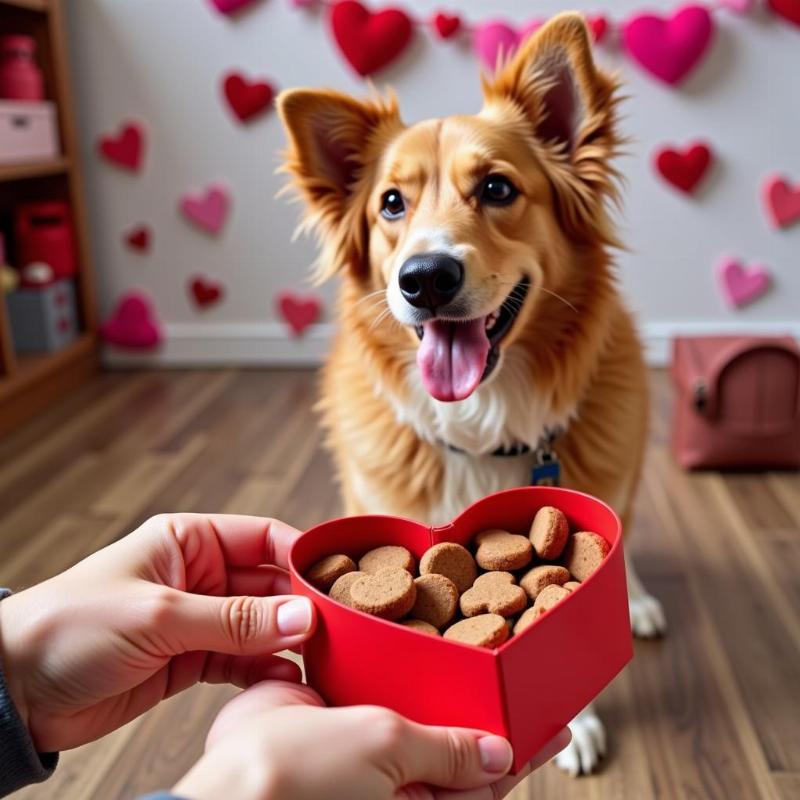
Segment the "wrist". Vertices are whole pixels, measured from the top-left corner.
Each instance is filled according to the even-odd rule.
[[[234,753],[214,750],[205,753],[172,789],[174,794],[187,800],[217,800],[221,797],[234,797],[238,800],[269,800],[280,797],[278,774],[261,754],[247,758],[244,748]]]
[[[5,680],[6,690],[15,708],[18,715],[26,729],[30,730],[30,714],[25,695],[24,684],[22,678],[23,670],[19,668],[19,660],[16,656],[15,638],[13,634],[14,606],[14,598],[8,597],[0,602],[0,659]]]

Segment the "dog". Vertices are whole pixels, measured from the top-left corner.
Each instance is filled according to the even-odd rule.
[[[615,508],[627,530],[646,442],[648,409],[647,373],[634,323],[617,290],[611,253],[619,247],[609,207],[618,202],[620,175],[612,163],[624,143],[617,131],[618,83],[595,66],[585,23],[578,14],[554,16],[483,82],[484,106],[476,116],[453,116],[404,125],[394,95],[361,101],[332,90],[291,89],[278,97],[278,110],[289,140],[283,168],[306,207],[304,226],[317,232],[322,247],[316,278],[339,276],[338,331],[323,373],[320,408],[348,514],[387,513],[441,525],[485,494],[530,483],[532,471],[548,481],[557,462],[564,484],[597,496]],[[593,771],[606,748],[604,727],[591,706],[571,722],[572,744],[557,757],[558,765],[573,775]],[[627,572],[632,629],[639,636],[655,636],[666,628],[661,604],[646,592],[628,560]]]

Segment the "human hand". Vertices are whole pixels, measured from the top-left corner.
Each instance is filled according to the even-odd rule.
[[[517,783],[569,744],[569,730],[563,730],[522,770],[514,776],[506,776],[512,762],[512,749],[505,739],[476,730],[426,726],[414,723],[387,709],[371,706],[325,708],[322,699],[307,686],[270,680],[248,689],[224,706],[208,733],[205,754],[173,789],[176,795],[194,800],[212,800],[224,796],[245,800],[353,800],[358,797],[373,800],[500,800]]]
[[[298,645],[312,633],[315,619],[313,606],[307,598],[287,596],[291,589],[286,569],[289,549],[299,532],[280,521],[244,516],[178,514],[154,516],[130,535],[92,555],[60,575],[3,600],[0,604],[0,645],[9,692],[40,753],[68,749],[93,740],[125,724],[164,699],[200,681],[211,683],[229,682],[243,688],[271,677],[291,682],[300,678],[299,666],[272,653]]]

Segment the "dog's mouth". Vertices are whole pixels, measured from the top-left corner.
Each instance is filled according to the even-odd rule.
[[[499,345],[511,329],[523,305],[530,286],[530,280],[526,277],[517,283],[498,309],[485,316],[475,319],[454,320],[434,318],[414,328],[421,342],[417,352],[417,361],[424,387],[434,399],[445,402],[463,400],[470,396],[481,382],[489,376],[498,363],[500,354]]]

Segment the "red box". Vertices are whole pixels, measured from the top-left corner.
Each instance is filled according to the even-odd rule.
[[[514,748],[514,772],[521,768],[621,671],[633,655],[619,517],[603,502],[577,491],[547,487],[525,487],[492,494],[472,505],[448,525],[433,529],[405,518],[365,516],[332,520],[310,529],[295,541],[289,559],[293,591],[311,598],[317,607],[318,629],[303,648],[307,681],[330,705],[374,704],[385,706],[421,723],[479,728],[507,737]],[[594,530],[612,545],[601,567],[564,601],[525,630],[494,650],[453,642],[374,617],[339,604],[310,585],[301,575],[321,557],[344,552],[356,560],[366,551],[380,545],[394,544],[406,546],[418,560],[429,546],[445,540],[468,545],[478,532],[495,527],[526,535],[537,509],[546,505],[557,506],[567,515],[573,530]]]

